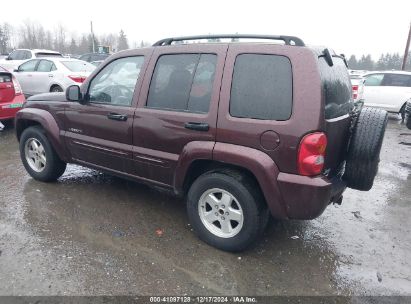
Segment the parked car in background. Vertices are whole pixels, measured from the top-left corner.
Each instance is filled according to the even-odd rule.
[[[89,62],[92,64],[96,66],[96,67],[100,65],[104,60],[97,60],[99,61],[95,61]]]
[[[164,38],[152,47],[118,52],[101,64],[80,87],[76,85],[68,87],[65,94],[43,94],[31,97],[24,109],[17,113],[16,131],[20,144],[20,155],[25,168],[34,179],[46,182],[54,181],[64,173],[67,163],[76,163],[167,189],[187,199],[187,210],[191,225],[203,241],[223,250],[240,251],[250,245],[264,232],[270,213],[277,219],[312,219],[319,216],[330,203],[342,203],[342,196],[346,187],[366,191],[371,189],[378,167],[379,156],[387,120],[387,111],[369,108],[362,109],[352,102],[351,85],[344,59],[329,49],[306,47],[302,39],[286,36],[233,35]],[[274,43],[172,43],[193,40],[262,38],[276,42],[283,41],[285,45]]]
[[[362,76],[358,75],[354,75],[350,74],[350,78],[352,86],[352,97],[355,103],[356,102],[361,101],[363,100],[364,84],[365,80]]]
[[[88,53],[80,56],[79,59],[82,60],[89,62],[98,61],[103,61],[110,56],[110,54],[100,53]]]
[[[25,101],[25,98],[22,92],[22,90],[18,81],[13,74],[4,68],[0,67],[0,121],[9,120],[14,118],[16,114],[22,107]]]
[[[73,84],[81,84],[90,74],[95,68],[95,66],[87,62],[75,59],[61,57],[61,58],[50,58],[44,59],[32,59],[20,65],[14,73],[21,85],[23,92],[27,96],[48,92],[62,92],[69,86]]]
[[[54,51],[50,50],[36,49],[31,50],[29,49],[16,49],[10,53],[7,57],[0,61],[0,66],[12,72],[15,69],[20,65],[26,61],[30,59],[38,58],[51,57],[63,57],[61,53]]]
[[[407,101],[411,99],[411,72],[399,71],[383,71],[379,72],[370,72],[364,75],[365,81],[364,96],[365,106],[374,107],[383,109],[393,113],[399,113],[404,120],[405,116],[405,105]]]

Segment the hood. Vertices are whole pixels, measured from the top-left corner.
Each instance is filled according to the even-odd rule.
[[[66,96],[64,92],[60,92],[62,93],[47,93],[39,94],[32,96],[27,99],[28,103],[30,101],[53,101],[62,102],[67,101]]]

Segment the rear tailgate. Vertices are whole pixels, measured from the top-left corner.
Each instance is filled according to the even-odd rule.
[[[352,98],[352,89],[348,71],[343,59],[337,56],[332,57],[333,64],[331,67],[326,61],[324,56],[319,56],[319,66],[322,83],[323,94],[323,99],[325,107],[325,123],[324,128],[327,135],[328,142],[327,146],[324,169],[326,174],[333,176],[340,170],[342,164],[345,159],[349,137],[349,130],[351,122],[350,113],[354,105]]]
[[[13,100],[15,96],[15,91],[14,86],[12,80],[12,76],[10,73],[0,72],[0,103],[9,102]]]

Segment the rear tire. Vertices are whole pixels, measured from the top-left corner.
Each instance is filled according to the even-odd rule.
[[[347,183],[347,186],[356,190],[367,191],[371,189],[376,175],[378,171],[379,157],[388,118],[387,111],[371,108],[363,108],[361,111],[355,126],[349,145],[345,170],[344,179]]]
[[[400,110],[399,114],[401,117],[402,121],[404,121],[406,116],[406,112],[405,111],[406,107],[406,103],[405,103]]]
[[[212,172],[205,173],[195,180],[189,190],[187,200],[187,209],[190,222],[200,239],[212,246],[226,251],[235,252],[242,251],[254,243],[263,232],[268,222],[269,213],[261,192],[254,182],[244,175],[236,171]]]
[[[19,149],[20,147],[20,155],[24,166],[27,171],[34,179],[45,182],[51,182],[57,180],[64,172],[66,168],[66,163],[61,160],[60,159],[46,136],[43,128],[39,126],[31,126],[23,131],[20,140]]]
[[[54,92],[55,93],[59,92],[63,92],[63,90],[60,86],[56,85],[55,85],[51,87],[50,92]]]
[[[406,124],[407,128],[410,129],[411,129],[411,113],[409,113],[408,115],[407,113]]]

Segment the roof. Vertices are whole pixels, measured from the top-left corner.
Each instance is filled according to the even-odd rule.
[[[299,38],[294,36],[274,35],[245,34],[220,34],[218,35],[203,35],[191,36],[175,37],[171,37],[160,40],[153,44],[153,46],[165,46],[170,45],[174,42],[184,43],[184,41],[206,40],[212,40],[217,41],[220,39],[253,39],[270,40],[283,41],[286,45],[305,46],[304,42]]]
[[[18,49],[13,50],[16,51],[21,50],[28,51],[32,51],[36,53],[40,52],[49,53],[57,54],[61,54],[61,53],[56,51],[44,49],[28,49],[20,48]]]
[[[43,52],[48,53],[61,54],[60,52],[51,50],[41,49],[34,49],[31,51],[36,52]]]
[[[363,76],[371,74],[376,74],[380,73],[389,74],[396,74],[411,75],[411,72],[407,71],[397,70],[388,70],[384,71],[370,71],[364,74],[363,75]]]

